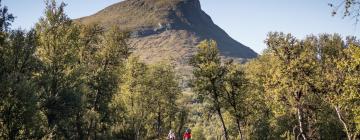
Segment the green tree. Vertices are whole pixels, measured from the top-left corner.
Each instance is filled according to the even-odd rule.
[[[312,133],[310,133],[312,127],[309,118],[314,114],[312,109],[313,103],[320,99],[315,95],[316,91],[313,79],[318,78],[316,60],[317,62],[316,48],[313,44],[315,39],[310,37],[310,38],[304,41],[300,41],[296,39],[292,36],[290,34],[286,35],[282,33],[270,33],[266,42],[267,44],[274,54],[277,60],[281,64],[274,68],[276,70],[274,74],[273,79],[270,79],[269,84],[270,84],[267,90],[275,95],[275,100],[279,100],[282,104],[282,107],[289,107],[289,111],[293,111],[296,116],[298,123],[296,127],[299,131],[299,135],[304,139],[309,139]]]
[[[93,101],[94,90],[91,89],[92,79],[94,75],[95,71],[98,66],[96,64],[95,57],[100,47],[101,37],[104,33],[103,29],[96,25],[92,25],[90,26],[80,26],[80,45],[79,52],[73,52],[75,53],[79,53],[79,68],[82,75],[79,75],[82,80],[82,88],[81,90],[83,94],[82,97],[81,108],[76,114],[76,127],[79,139],[87,139],[92,136],[94,136],[89,134],[96,129],[89,129],[94,126],[92,125],[93,121],[97,116],[96,112],[92,109]]]
[[[109,105],[113,96],[117,92],[120,81],[121,71],[123,64],[130,54],[131,48],[127,45],[128,33],[120,31],[118,27],[114,27],[102,34],[100,29],[96,26],[95,26],[90,29],[90,33],[84,39],[86,45],[82,52],[82,57],[84,60],[87,73],[87,84],[90,90],[87,94],[87,105],[89,116],[92,116],[89,121],[90,121],[89,127],[87,129],[87,135],[95,138],[99,135],[100,136],[110,136],[110,125],[112,121],[111,119]]]
[[[4,60],[6,56],[5,55],[6,46],[5,41],[8,36],[8,33],[9,27],[14,20],[14,16],[10,13],[8,13],[8,8],[6,6],[2,6],[0,0],[0,26],[1,24],[0,31],[0,44],[1,42],[0,49],[0,64],[5,64],[5,60]],[[5,70],[5,67],[0,67],[0,74],[3,74]]]
[[[151,65],[148,73],[148,77],[149,81],[147,81],[149,84],[148,91],[149,89],[150,99],[147,103],[148,105],[153,104],[149,109],[152,112],[156,114],[149,115],[149,119],[154,120],[156,125],[154,126],[156,134],[158,138],[163,136],[164,132],[167,133],[163,130],[169,130],[175,127],[173,123],[175,122],[175,115],[178,109],[176,102],[181,91],[179,85],[178,80],[176,77],[173,67],[167,64],[160,63],[156,65]]]
[[[33,30],[26,34],[21,30],[15,30],[10,33],[7,43],[4,47],[3,57],[6,63],[3,64],[4,72],[1,76],[0,89],[1,87],[0,96],[1,94],[0,107],[0,118],[1,122],[0,137],[8,139],[18,139],[37,138],[41,137],[42,133],[41,125],[43,123],[40,112],[38,111],[39,107],[37,106],[38,96],[35,94],[38,89],[34,78],[32,78],[37,70],[38,63],[34,56],[35,46],[35,35]]]
[[[35,83],[34,75],[37,70],[38,62],[34,56],[34,52],[36,47],[35,42],[36,42],[35,33],[33,30],[27,33],[22,30],[10,30],[9,26],[10,26],[14,19],[13,15],[9,13],[6,6],[2,7],[0,3],[0,6],[0,61],[0,135],[0,139],[21,139],[40,138],[42,134],[41,126],[43,121],[42,122],[41,114],[38,110],[39,108],[37,105],[38,97],[36,93],[38,87]]]
[[[191,139],[202,140],[206,140],[205,135],[204,137],[203,130],[204,130],[200,125],[196,125],[192,130],[192,133],[191,131],[192,135],[193,138]]]
[[[36,55],[41,62],[42,63],[41,70],[38,75],[40,80],[39,84],[41,88],[41,106],[44,113],[46,115],[48,127],[47,138],[64,138],[69,139],[77,136],[75,127],[76,119],[76,115],[81,109],[81,97],[82,99],[81,87],[83,82],[80,78],[82,77],[79,61],[79,52],[81,43],[79,27],[72,23],[72,20],[65,15],[64,10],[65,4],[61,3],[59,7],[57,7],[55,0],[50,1],[46,1],[46,6],[45,15],[36,25],[36,31],[38,39],[38,46],[36,50]]]
[[[349,40],[348,44],[344,44],[340,36],[336,35],[333,36],[325,35],[321,39],[327,41],[322,43],[321,54],[323,77],[323,83],[322,88],[324,95],[324,99],[331,104],[335,111],[339,121],[342,125],[347,136],[348,140],[355,140],[359,135],[360,131],[359,126],[359,122],[358,113],[360,109],[359,107],[360,101],[359,91],[357,85],[359,82],[358,78],[359,76],[358,67],[359,63],[358,62],[359,46],[357,42]],[[344,46],[350,46],[347,48]]]
[[[194,68],[193,72],[194,76],[194,82],[193,80],[194,88],[195,92],[199,95],[199,97],[203,99],[210,104],[210,109],[215,111],[219,118],[221,122],[225,139],[228,140],[229,138],[226,125],[222,113],[223,106],[222,102],[224,93],[223,88],[224,76],[225,72],[224,68],[221,64],[221,60],[219,55],[219,51],[218,51],[216,42],[212,40],[205,40],[200,43],[197,47],[197,53],[192,59],[191,63]]]
[[[244,121],[246,116],[248,116],[249,112],[248,108],[246,108],[247,104],[247,89],[248,83],[243,70],[242,69],[239,64],[233,64],[235,63],[231,61],[227,63],[226,62],[225,67],[226,73],[224,79],[224,89],[225,93],[226,93],[224,97],[225,99],[225,104],[227,103],[229,107],[230,115],[234,116],[240,139],[243,139],[243,132],[242,132]]]
[[[4,33],[9,31],[9,27],[14,20],[16,18],[12,15],[14,14],[9,13],[8,10],[7,6],[1,6],[1,2],[3,1],[0,0],[0,15],[1,13],[0,18],[0,32],[3,32]]]
[[[148,70],[148,66],[143,63],[139,62],[138,57],[130,57],[125,66],[124,72],[121,78],[122,82],[120,86],[120,91],[115,94],[110,105],[110,106],[115,114],[114,115],[116,122],[112,129],[115,134],[122,133],[125,131],[132,131],[130,137],[136,140],[140,139],[146,135],[146,131],[145,127],[147,119],[148,114],[151,112],[147,109],[149,105],[144,102],[149,99],[149,94],[147,92],[146,73]],[[125,112],[125,116],[120,112],[124,110]],[[131,130],[125,130],[129,128]]]
[[[143,63],[139,62],[138,58],[132,56],[128,61],[125,68],[125,72],[122,78],[123,83],[120,86],[120,90],[114,97],[111,104],[111,107],[116,110],[120,110],[122,107],[126,111],[126,115],[120,114],[116,114],[117,118],[125,118],[125,126],[123,120],[118,120],[118,125],[113,127],[117,132],[121,132],[125,129],[130,129],[134,139],[140,139],[145,138],[149,139],[160,138],[166,135],[166,130],[169,130],[175,127],[177,108],[176,101],[180,92],[179,84],[172,67],[166,64],[161,64],[148,66]]]
[[[339,119],[343,124],[349,139],[355,140],[360,138],[360,92],[359,88],[360,78],[359,80],[360,74],[360,47],[359,43],[351,43],[347,49],[345,50],[346,54],[346,59],[348,60],[338,62],[340,69],[346,71],[344,86],[344,94],[335,94],[335,99],[338,105],[336,109]]]
[[[282,115],[278,115],[282,117],[275,116],[276,109],[272,94],[268,94],[266,87],[266,84],[269,79],[273,75],[274,71],[273,67],[277,67],[279,63],[278,63],[273,55],[269,54],[269,50],[265,50],[263,54],[257,58],[253,59],[246,63],[244,68],[246,79],[248,79],[248,85],[247,83],[248,93],[248,102],[246,108],[251,111],[245,119],[247,123],[246,136],[251,138],[258,139],[266,138],[267,139],[281,139],[280,135],[284,133],[282,130],[288,127],[279,123],[278,118],[285,118],[288,116]],[[248,105],[251,104],[251,106]]]

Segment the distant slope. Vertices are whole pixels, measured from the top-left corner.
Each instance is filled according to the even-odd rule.
[[[257,55],[254,51],[231,38],[228,34],[219,27],[214,24],[212,20],[201,8],[199,0],[127,0],[108,7],[91,16],[81,18],[75,20],[84,24],[91,24],[98,23],[106,28],[114,25],[118,26],[123,30],[127,30],[132,31],[132,38],[130,42],[136,49],[135,54],[140,56],[140,58],[148,62],[153,63],[158,61],[169,60],[185,67],[186,67],[188,59],[196,52],[195,47],[199,42],[205,39],[213,39],[217,41],[219,50],[224,57],[243,59],[255,58]]]

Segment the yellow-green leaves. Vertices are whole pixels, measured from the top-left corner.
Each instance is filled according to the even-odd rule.
[[[120,90],[114,96],[110,105],[111,109],[115,111],[120,107],[123,107],[126,115],[126,117],[122,119],[120,115],[116,115],[119,121],[124,121],[127,125],[114,125],[113,128],[130,129],[134,135],[133,137],[140,138],[150,138],[155,136],[159,136],[166,132],[162,131],[165,129],[168,130],[177,128],[178,127],[168,122],[177,122],[175,116],[179,109],[177,107],[176,101],[181,91],[173,67],[167,64],[162,63],[154,65],[147,65],[139,61],[138,57],[130,57],[127,61],[124,68],[124,72],[121,78]]]

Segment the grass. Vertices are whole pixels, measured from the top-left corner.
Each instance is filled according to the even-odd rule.
[[[110,6],[99,12],[91,16],[86,17],[75,20],[79,21],[84,24],[88,24],[97,23],[106,27],[113,25],[121,25],[119,29],[126,30],[134,30],[145,27],[156,27],[160,24],[166,23],[168,22],[167,15],[169,14],[169,10],[175,7],[177,3],[182,0],[144,0],[140,1],[129,0]]]

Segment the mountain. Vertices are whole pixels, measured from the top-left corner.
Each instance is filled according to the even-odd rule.
[[[130,43],[135,49],[134,55],[138,55],[141,59],[152,63],[165,60],[169,60],[181,65],[186,66],[190,57],[196,52],[195,47],[199,42],[205,39],[213,39],[217,41],[221,55],[226,58],[247,59],[253,58],[258,55],[248,47],[231,38],[227,33],[215,24],[212,20],[201,8],[200,1],[198,0],[126,0],[110,6],[93,15],[77,19],[75,20],[84,24],[99,24],[106,28],[114,25],[119,26],[122,30],[131,31],[131,36]]]

